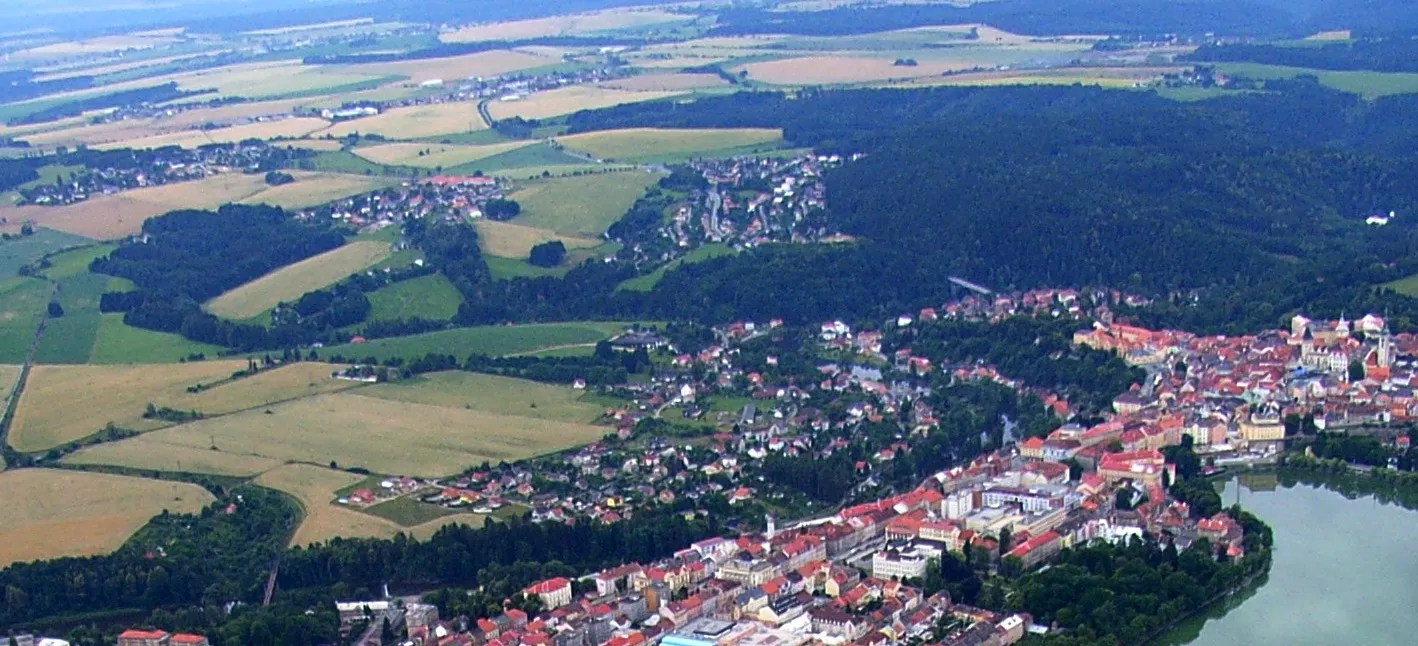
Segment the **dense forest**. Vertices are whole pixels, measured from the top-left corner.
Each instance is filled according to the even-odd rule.
[[[1418,41],[1404,37],[1357,40],[1351,43],[1339,43],[1313,47],[1299,47],[1268,44],[1241,43],[1204,45],[1191,54],[1184,56],[1183,60],[1203,62],[1247,62],[1330,70],[1367,70],[1387,72],[1418,72]]]

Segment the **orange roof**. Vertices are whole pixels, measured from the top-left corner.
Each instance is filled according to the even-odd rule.
[[[1020,446],[1023,448],[1034,449],[1041,449],[1044,444],[1044,440],[1039,437],[1031,437],[1023,442]]]
[[[207,643],[207,639],[205,636],[190,634],[179,633],[171,636],[170,641],[171,644],[200,644]]]
[[[164,631],[158,630],[149,631],[134,629],[124,630],[119,636],[119,639],[146,640],[160,640],[168,637],[168,633]]]

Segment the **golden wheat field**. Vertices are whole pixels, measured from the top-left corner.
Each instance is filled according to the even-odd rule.
[[[210,144],[229,144],[251,139],[269,140],[280,138],[298,138],[328,127],[330,122],[314,117],[294,117],[262,121],[207,130],[189,129],[132,139],[120,140],[95,146],[100,149],[132,148],[137,149],[147,149],[174,146],[193,148]]]
[[[242,455],[212,450],[208,447],[194,447],[178,446],[152,440],[148,434],[116,442],[107,442],[85,447],[62,458],[64,464],[118,466],[147,471],[204,474],[238,477],[251,477],[282,465],[283,461],[258,456]]]
[[[289,171],[296,181],[287,184],[265,187],[257,193],[241,198],[238,202],[245,204],[266,204],[291,209],[308,208],[358,194],[364,193],[390,185],[396,181],[389,178],[340,173],[326,173],[303,171]]]
[[[484,159],[507,152],[536,144],[535,139],[482,145],[407,143],[395,143],[356,148],[352,152],[361,157],[379,164],[425,168],[452,167]]]
[[[197,485],[106,474],[44,469],[21,469],[0,473],[0,551],[0,568],[23,561],[104,554],[116,549],[154,516],[165,510],[174,513],[194,513],[215,500],[210,493]]]
[[[390,139],[413,139],[458,133],[485,130],[488,126],[478,113],[476,102],[455,102],[394,108],[377,115],[338,123],[318,133],[321,137],[326,134],[336,137],[343,137],[351,133],[378,134]]]
[[[527,119],[546,119],[579,111],[610,107],[623,104],[663,99],[684,94],[676,91],[647,91],[637,92],[609,89],[595,86],[581,85],[561,88],[533,94],[520,100],[508,101],[495,101],[489,104],[489,110],[494,119],[500,120],[517,116]]]
[[[688,73],[651,73],[599,83],[600,87],[616,90],[635,91],[679,91],[729,86],[728,81],[714,74]]]
[[[558,59],[544,57],[527,52],[507,50],[496,50],[452,57],[354,65],[339,68],[346,71],[378,76],[396,75],[409,77],[409,81],[415,83],[436,79],[451,82],[471,77],[491,77],[559,63]]]

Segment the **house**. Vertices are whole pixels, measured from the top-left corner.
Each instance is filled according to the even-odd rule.
[[[1062,537],[1057,533],[1051,530],[1037,536],[1033,537],[1010,550],[1006,556],[1019,558],[1025,569],[1032,568],[1058,554],[1062,547]]]
[[[167,632],[159,630],[146,630],[128,629],[118,635],[117,646],[169,646],[171,637]]]
[[[535,595],[541,599],[544,608],[552,609],[571,604],[572,598],[571,582],[563,577],[557,577],[531,585],[523,591],[527,594]]]
[[[210,646],[209,640],[205,636],[193,634],[178,633],[172,635],[169,641],[170,646]]]

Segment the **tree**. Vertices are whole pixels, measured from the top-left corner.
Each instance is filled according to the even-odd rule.
[[[1006,553],[1011,549],[1012,535],[1012,530],[1008,527],[1004,527],[999,532],[998,538],[1000,553]]]
[[[1362,381],[1365,377],[1365,370],[1363,365],[1359,360],[1354,360],[1349,364],[1348,371],[1348,380],[1352,383]]]
[[[565,257],[566,249],[563,242],[559,240],[553,240],[533,246],[528,258],[529,263],[536,266],[549,268],[558,266]]]
[[[380,634],[380,644],[386,646],[396,643],[397,639],[387,616],[383,619]]]
[[[483,207],[483,213],[488,219],[496,221],[505,221],[513,218],[520,214],[521,208],[520,204],[514,200],[506,199],[492,199],[485,203]]]
[[[59,318],[64,316],[64,311],[60,303],[56,301],[51,301],[47,307],[48,316],[51,318]]]

